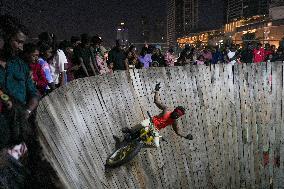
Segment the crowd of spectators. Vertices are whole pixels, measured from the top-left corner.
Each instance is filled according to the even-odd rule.
[[[17,170],[23,166],[20,160],[29,152],[27,167],[35,167],[35,162],[40,160],[35,160],[37,151],[37,135],[34,123],[35,116],[34,113],[40,99],[53,90],[75,79],[98,75],[111,74],[115,71],[119,70],[140,69],[154,67],[163,67],[182,66],[190,64],[207,65],[225,63],[223,64],[257,63],[267,61],[284,61],[283,47],[276,48],[274,45],[265,44],[263,48],[261,43],[255,44],[249,43],[243,47],[239,45],[232,45],[228,47],[196,47],[188,45],[178,54],[174,52],[174,48],[170,48],[165,51],[158,45],[144,45],[139,54],[134,44],[129,47],[123,47],[118,40],[112,49],[107,49],[102,45],[103,41],[98,35],[91,36],[85,33],[79,36],[74,36],[69,40],[63,40],[58,42],[54,34],[47,32],[42,32],[35,43],[26,43],[28,33],[25,27],[18,22],[15,18],[5,15],[0,17],[0,121],[1,125],[0,130],[0,162],[2,158],[13,163]],[[13,171],[6,170],[0,165],[0,187],[11,184],[23,183],[22,178],[16,175]],[[39,177],[37,187],[41,184],[47,187],[48,183],[43,182]],[[36,170],[43,169],[37,167]],[[31,168],[31,173],[33,176],[33,171]],[[4,172],[6,176],[1,175]],[[24,174],[28,174],[23,170]],[[26,179],[30,181],[33,179]]]
[[[275,45],[271,45],[267,42],[264,46],[260,43],[248,43],[242,47],[238,44],[233,44],[229,46],[225,46],[221,47],[219,46],[211,47],[207,46],[198,48],[192,47],[188,45],[184,48],[176,62],[176,65],[197,64],[197,65],[202,64],[208,65],[215,64],[233,64],[252,63],[269,62],[284,61],[284,49],[280,45],[277,50]]]

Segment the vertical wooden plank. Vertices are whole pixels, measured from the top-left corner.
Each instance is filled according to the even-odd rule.
[[[265,155],[269,150],[269,135],[268,137],[269,129],[268,125],[269,117],[269,100],[268,98],[270,90],[268,79],[270,71],[270,66],[265,63],[263,63],[259,66],[261,66],[261,77],[260,79],[262,83],[262,86],[260,92],[260,103],[261,107],[260,114],[261,124],[260,128],[261,134],[260,139],[260,146],[261,150],[262,162],[261,163],[263,167],[262,170],[261,187],[264,188],[269,188],[269,171],[268,167],[265,162]]]
[[[281,102],[281,125],[279,133],[280,143],[280,151],[279,149],[280,156],[279,161],[280,167],[279,165],[278,180],[278,186],[283,186],[284,184],[284,112],[283,114],[284,106],[284,73],[283,62],[282,65],[282,88],[281,95],[282,93]],[[276,63],[280,64],[282,63],[278,62]]]
[[[242,146],[240,145],[241,141],[241,133],[242,129],[240,123],[240,67],[243,65],[236,65],[234,66],[233,81],[233,94],[234,101],[232,105],[234,109],[234,115],[232,118],[232,123],[234,126],[234,159],[233,157],[234,164],[235,176],[235,180],[231,188],[240,188],[241,184],[241,167],[240,160],[241,158],[240,149]]]
[[[250,73],[249,76],[249,89],[250,99],[249,104],[251,108],[250,117],[250,130],[252,139],[251,141],[251,145],[252,153],[251,160],[253,164],[253,172],[254,178],[252,183],[254,188],[259,188],[260,186],[260,173],[259,175],[260,163],[258,146],[258,131],[257,126],[258,128],[257,121],[257,110],[256,105],[258,89],[258,82],[257,73],[259,72],[258,67],[258,65],[254,64],[253,64],[251,68],[252,68]]]
[[[245,145],[246,135],[246,129],[244,119],[245,110],[244,109],[244,99],[246,94],[245,87],[245,73],[242,71],[246,70],[246,64],[242,64],[242,65],[237,66],[236,72],[236,76],[235,83],[236,81],[235,89],[236,109],[238,132],[238,146],[239,162],[240,178],[240,182],[239,184],[240,188],[245,188],[247,183],[246,182],[247,175],[246,172],[246,164],[247,164],[246,160],[247,154],[245,154],[246,149]]]
[[[283,76],[282,77],[283,69],[282,71],[283,66],[281,63],[275,62],[277,63],[272,63],[272,75],[271,79],[272,85],[272,92],[273,92],[272,96],[273,100],[272,107],[272,118],[271,120],[273,124],[273,130],[274,140],[272,137],[272,142],[273,142],[272,146],[273,150],[272,157],[270,163],[272,163],[273,168],[273,172],[271,176],[273,178],[272,181],[272,185],[274,188],[278,188],[282,187],[281,182],[282,179],[280,175],[281,175],[280,164],[280,156],[281,134],[281,114],[282,94],[283,86],[282,82]]]

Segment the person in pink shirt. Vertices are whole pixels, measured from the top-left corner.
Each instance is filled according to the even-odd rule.
[[[265,52],[263,48],[262,49],[262,44],[260,43],[258,43],[257,46],[253,51],[253,62],[255,63],[259,63],[264,61],[265,59]]]
[[[203,55],[201,55],[197,58],[196,63],[198,65],[204,65],[205,63],[205,59]]]
[[[174,50],[171,48],[170,48],[165,55],[165,57],[166,65],[170,67],[175,66],[175,59]]]
[[[208,47],[206,46],[202,53],[203,56],[205,60],[203,61],[206,62],[207,64],[211,63],[212,58],[212,54]]]

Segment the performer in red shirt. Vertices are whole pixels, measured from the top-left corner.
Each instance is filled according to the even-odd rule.
[[[132,129],[127,128],[127,127],[122,129],[122,132],[127,133],[133,133],[137,131],[138,129],[140,130],[141,128],[150,129],[151,125],[151,120],[155,128],[151,128],[154,135],[154,145],[155,147],[159,147],[159,139],[160,137],[159,132],[160,130],[165,128],[168,126],[172,126],[173,129],[176,134],[180,136],[191,140],[192,136],[186,135],[188,136],[184,136],[179,133],[179,129],[177,123],[177,119],[181,117],[185,114],[185,109],[181,106],[176,107],[174,110],[169,109],[169,108],[160,102],[159,95],[160,84],[157,84],[155,88],[154,102],[158,108],[163,111],[158,115],[154,116],[150,119],[147,119],[143,121]]]

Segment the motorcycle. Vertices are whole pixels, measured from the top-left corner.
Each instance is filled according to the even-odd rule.
[[[154,127],[152,120],[150,118],[150,125],[149,129],[141,128],[143,129],[138,130],[131,134],[128,134],[125,139],[113,153],[107,158],[106,162],[106,166],[109,167],[114,168],[122,165],[130,161],[139,153],[141,149],[150,145],[153,143],[154,139],[153,131]]]
[[[142,128],[142,129],[136,131],[131,134],[129,134],[126,138],[112,154],[107,158],[105,167],[112,168],[118,167],[122,165],[131,161],[140,151],[143,148],[151,146],[152,143],[153,145],[154,139],[154,128],[155,128],[153,123],[152,118],[149,112],[147,112],[147,113],[150,118],[150,124],[149,129]],[[185,137],[181,135],[179,135],[179,136],[189,140],[192,140],[192,134],[191,136],[190,134]]]

